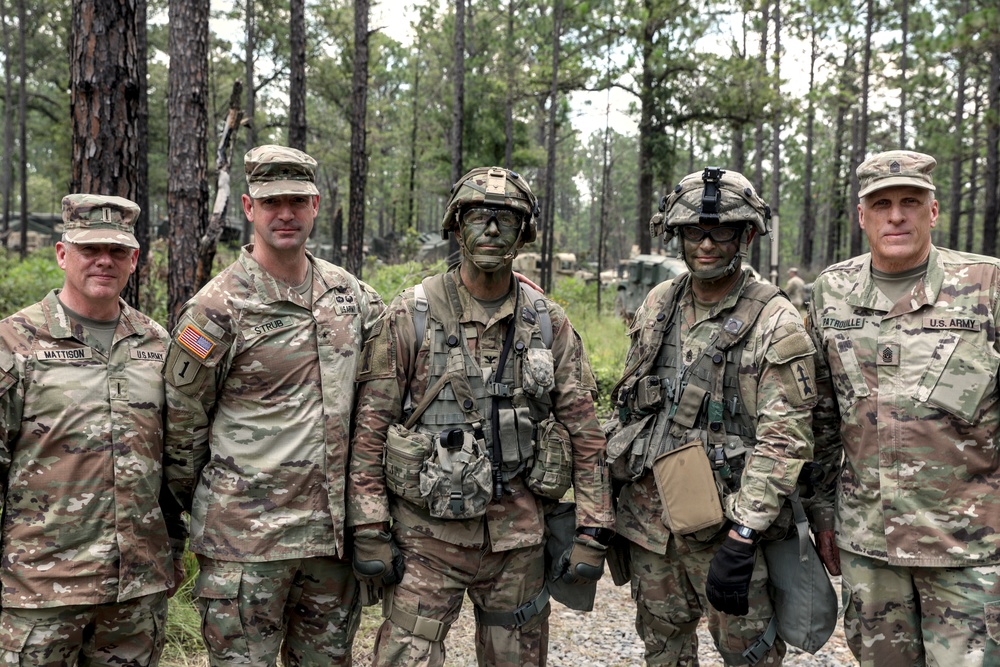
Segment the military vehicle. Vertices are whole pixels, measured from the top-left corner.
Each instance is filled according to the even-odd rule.
[[[622,318],[627,324],[631,323],[636,311],[652,287],[663,281],[673,278],[687,271],[687,267],[682,260],[673,256],[646,254],[642,254],[620,262],[619,267],[621,280],[618,284],[615,306],[616,315]]]

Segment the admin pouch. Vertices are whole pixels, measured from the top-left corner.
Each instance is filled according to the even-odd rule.
[[[695,440],[659,456],[654,462],[652,468],[655,481],[663,506],[662,522],[673,532],[682,535],[687,535],[709,527],[721,525],[724,517],[720,496],[712,469],[703,444],[700,440]]]
[[[532,493],[554,500],[560,500],[572,484],[573,463],[570,436],[565,426],[554,418],[550,417],[539,423],[536,430],[535,447],[535,458],[533,466],[525,480],[527,486]]]
[[[789,539],[777,541],[763,541],[761,546],[769,572],[768,588],[777,621],[777,633],[786,643],[813,654],[823,646],[833,633],[838,619],[838,600],[825,568],[811,539],[804,510],[797,490],[789,497],[795,520],[796,530]]]
[[[457,428],[440,435],[434,456],[427,460],[419,475],[419,491],[432,517],[443,519],[470,519],[482,516],[492,498],[492,464],[482,444],[469,432]]]

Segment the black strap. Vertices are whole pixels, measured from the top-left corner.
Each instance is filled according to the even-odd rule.
[[[499,401],[497,396],[491,396],[491,429],[493,441],[492,451],[493,455],[492,465],[494,484],[494,500],[501,500],[503,493],[503,479],[501,467],[503,460],[499,426],[500,422],[499,413]],[[515,320],[517,316],[519,300],[521,290],[515,286],[514,316],[509,323],[499,360],[493,377],[499,382],[502,378],[505,365],[513,342],[516,325]]]

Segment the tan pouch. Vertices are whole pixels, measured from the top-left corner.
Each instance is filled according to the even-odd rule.
[[[434,440],[428,435],[412,431],[399,424],[391,424],[387,433],[384,461],[386,484],[389,490],[396,495],[422,508],[427,506],[427,499],[422,496],[420,486],[420,475],[434,451]]]
[[[712,470],[702,442],[695,440],[659,456],[653,463],[653,474],[663,506],[662,522],[673,532],[683,536],[708,527],[721,524],[724,518],[722,506]]]

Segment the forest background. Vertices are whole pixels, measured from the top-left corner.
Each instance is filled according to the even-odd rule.
[[[856,164],[880,149],[913,148],[934,155],[941,214],[933,240],[940,245],[995,255],[1000,125],[1000,4],[995,0],[569,0],[437,0],[370,7],[368,0],[1,0],[4,131],[0,180],[3,242],[10,241],[9,222],[32,213],[58,213],[61,196],[75,190],[128,196],[143,206],[140,239],[167,239],[167,325],[190,295],[211,275],[217,238],[241,225],[242,154],[249,146],[274,142],[300,147],[318,159],[323,200],[314,243],[363,278],[372,237],[393,239],[389,260],[412,257],[418,232],[436,232],[451,184],[470,167],[497,164],[523,172],[539,196],[543,287],[552,289],[551,253],[572,252],[595,268],[609,268],[633,254],[657,249],[646,226],[658,200],[685,174],[714,164],[744,172],[771,206],[778,244],[756,243],[750,261],[764,276],[795,263],[810,277],[827,265],[866,250],[856,222]],[[141,290],[156,290],[146,269],[127,288],[126,299],[141,306]],[[402,16],[411,17],[408,30],[381,30]]]

